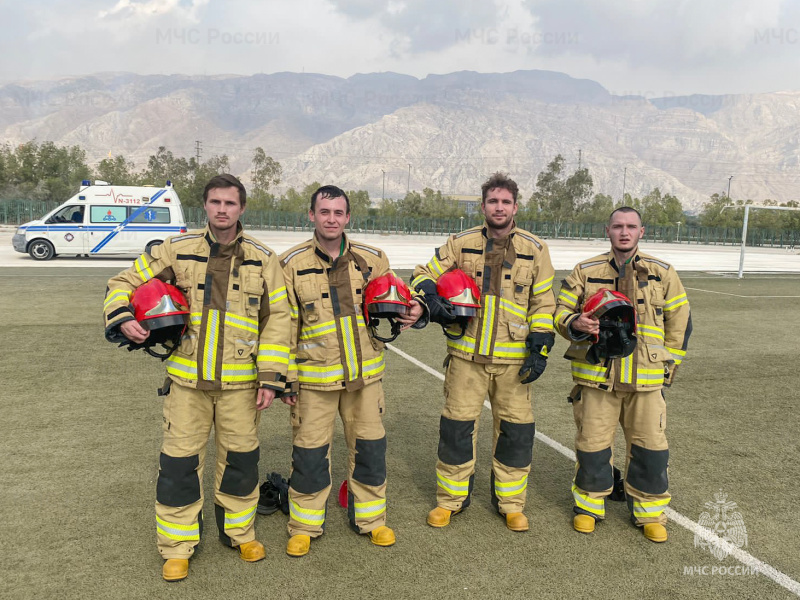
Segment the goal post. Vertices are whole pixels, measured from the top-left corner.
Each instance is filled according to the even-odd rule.
[[[767,206],[759,205],[744,205],[745,210],[744,215],[742,231],[742,238],[739,263],[738,278],[743,279],[743,272],[747,234],[750,209],[780,210],[795,211],[800,211],[800,207]],[[742,206],[732,205],[726,205],[721,208],[721,212],[728,208],[742,208]]]

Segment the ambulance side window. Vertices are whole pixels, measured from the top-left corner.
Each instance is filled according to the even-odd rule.
[[[170,223],[170,213],[168,207],[149,207],[131,219],[130,223],[168,224]],[[129,207],[130,215],[140,208],[138,207]]]
[[[63,208],[46,220],[46,224],[63,223],[75,223],[82,224],[84,220],[84,206],[76,205],[70,205]]]
[[[90,211],[90,223],[123,223],[127,217],[127,208],[123,206],[106,205],[108,206],[91,206]]]

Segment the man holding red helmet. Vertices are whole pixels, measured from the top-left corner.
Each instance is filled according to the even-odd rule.
[[[644,233],[640,214],[634,208],[622,207],[612,212],[606,230],[611,243],[611,251],[579,263],[562,284],[556,311],[556,328],[571,344],[564,357],[570,359],[575,386],[570,394],[577,430],[575,442],[577,465],[572,490],[575,505],[573,523],[575,530],[587,534],[594,531],[596,522],[605,518],[605,500],[615,487],[612,449],[617,423],[622,425],[627,444],[624,490],[633,523],[642,529],[646,539],[663,543],[667,538],[665,510],[670,500],[667,471],[669,452],[665,433],[666,409],[662,388],[672,384],[677,367],[685,355],[692,327],[688,299],[675,269],[666,263],[639,251],[638,244]]]
[[[432,321],[442,324],[448,337],[445,384],[445,405],[441,417],[437,467],[437,506],[428,514],[427,523],[435,528],[447,526],[452,516],[470,505],[474,476],[478,422],[484,400],[488,393],[494,419],[494,440],[491,485],[492,503],[511,531],[527,531],[529,527],[524,511],[535,429],[529,385],[544,372],[548,352],[554,343],[553,316],[555,305],[552,289],[554,273],[547,246],[540,238],[515,226],[514,217],[517,211],[518,184],[502,173],[497,173],[482,185],[482,208],[485,224],[451,236],[427,264],[416,267],[411,285],[423,294]]]
[[[385,408],[381,379],[384,371],[383,342],[375,334],[378,319],[396,316],[402,328],[413,326],[424,314],[424,305],[411,298],[411,291],[391,272],[386,254],[375,247],[351,241],[343,232],[350,219],[349,199],[344,191],[334,186],[323,186],[312,194],[309,217],[315,228],[313,238],[290,249],[281,255],[292,320],[292,344],[287,392],[281,399],[290,406],[293,435],[292,468],[289,491],[288,556],[299,557],[308,553],[311,539],[323,534],[326,515],[326,505],[331,487],[330,458],[336,412],[341,415],[349,452],[348,479],[348,517],[353,530],[369,536],[372,543],[379,546],[390,546],[395,543],[395,534],[386,524],[386,436],[382,421]]]
[[[207,228],[170,238],[141,255],[131,268],[110,279],[104,305],[107,340],[145,346],[167,326],[175,328],[175,317],[188,318],[178,329],[177,344],[166,357],[168,377],[164,387],[164,430],[157,487],[156,524],[158,549],[165,561],[162,571],[163,579],[174,582],[188,576],[189,561],[200,539],[202,524],[204,456],[212,424],[216,436],[215,516],[221,542],[238,549],[242,559],[251,563],[265,558],[264,546],[255,540],[254,519],[257,507],[259,446],[257,432],[260,410],[271,405],[276,393],[284,391],[289,358],[290,317],[285,284],[276,253],[244,233],[239,218],[246,206],[246,190],[238,179],[228,174],[213,177],[204,188],[203,201],[208,220]],[[174,281],[180,292],[171,290],[165,281]],[[153,311],[161,317],[151,321]],[[143,315],[139,303],[146,303]]]

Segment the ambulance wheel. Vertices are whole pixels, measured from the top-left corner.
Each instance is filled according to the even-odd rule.
[[[160,240],[156,240],[151,242],[146,245],[145,252],[149,254],[152,254],[152,250],[155,246],[160,245],[164,242]]]
[[[55,253],[54,246],[47,240],[40,239],[32,242],[27,250],[33,259],[42,261],[51,259],[55,257]]]

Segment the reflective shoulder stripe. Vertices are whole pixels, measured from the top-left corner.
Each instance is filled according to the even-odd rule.
[[[358,244],[351,243],[351,247],[366,251],[371,253],[378,257],[382,257],[382,252],[375,248],[369,246]]]
[[[251,245],[262,252],[267,256],[271,256],[272,252],[265,247],[257,243],[253,240],[249,238],[245,237],[242,240],[243,243],[246,243]]]
[[[659,260],[652,258],[641,256],[641,260],[659,265],[661,267],[666,270],[668,270],[671,268],[669,264]]]
[[[467,230],[453,235],[454,238],[457,239],[462,237],[468,235],[481,232],[481,227],[476,227],[478,228],[469,229]]]
[[[523,230],[516,230],[515,234],[527,240],[535,245],[537,249],[541,250],[542,246],[536,239],[533,235]]]
[[[204,233],[192,233],[184,235],[171,237],[167,239],[172,243],[177,243],[182,242],[188,240],[202,238]]]
[[[590,262],[582,263],[580,266],[581,269],[585,269],[594,266],[605,264],[607,263],[607,260],[595,260]]]
[[[294,258],[300,254],[307,251],[311,249],[311,243],[307,241],[305,245],[295,250],[290,250],[288,254],[284,255],[281,261],[281,265],[285,266]]]

